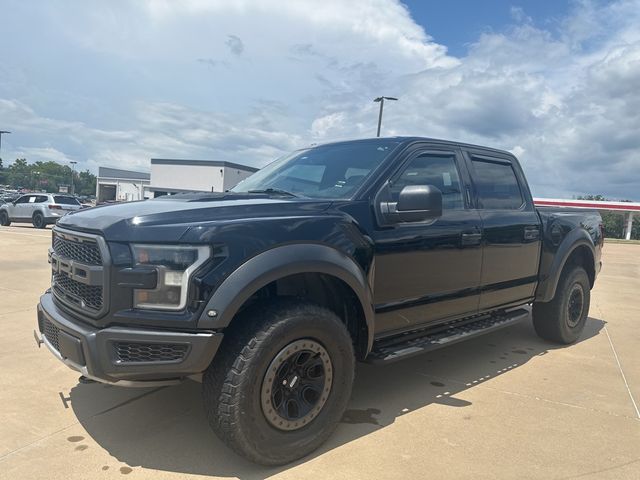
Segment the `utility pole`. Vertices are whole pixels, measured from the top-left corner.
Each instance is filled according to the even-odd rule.
[[[1,157],[1,151],[2,135],[5,134],[11,134],[11,132],[9,131],[0,130],[0,159]]]
[[[75,170],[75,166],[77,163],[77,161],[71,161],[69,162],[72,166],[71,185],[71,194],[74,195],[75,193],[74,176]]]
[[[398,98],[382,96],[374,99],[374,102],[376,102],[380,103],[379,116],[378,120],[377,133],[377,137],[380,137],[381,125],[383,112],[384,102],[385,100],[396,101],[398,100]]]

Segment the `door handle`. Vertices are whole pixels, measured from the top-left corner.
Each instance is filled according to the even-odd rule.
[[[540,232],[539,227],[537,226],[528,226],[524,227],[524,240],[536,240],[539,238]]]
[[[461,244],[464,246],[479,245],[481,242],[482,234],[480,233],[463,233],[461,236]]]

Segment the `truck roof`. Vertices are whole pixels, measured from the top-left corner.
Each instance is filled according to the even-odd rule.
[[[515,158],[515,157],[511,152],[495,148],[462,142],[427,137],[413,136],[393,136],[391,137],[373,137],[361,139],[345,140],[324,143],[312,146],[329,145],[334,145],[361,142],[369,142],[379,140],[397,140],[403,144],[407,144],[420,141],[426,141],[443,145],[457,146],[471,148],[508,155]]]

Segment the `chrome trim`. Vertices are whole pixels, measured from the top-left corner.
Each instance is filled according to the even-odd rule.
[[[53,347],[44,335],[40,336],[34,331],[36,342],[44,344],[55,357],[70,368],[82,374],[83,376],[100,383],[117,386],[130,387],[137,387],[144,388],[176,385],[181,383],[182,379],[177,379],[153,381],[132,381],[126,380],[110,381],[96,377],[90,374],[86,366],[79,365],[68,359],[63,358],[61,354]]]

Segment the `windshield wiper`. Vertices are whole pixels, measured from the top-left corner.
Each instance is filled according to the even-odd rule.
[[[267,194],[271,194],[287,196],[292,197],[297,197],[297,195],[293,193],[286,191],[286,190],[270,188],[265,188],[267,189],[263,189],[249,190],[248,193]]]

